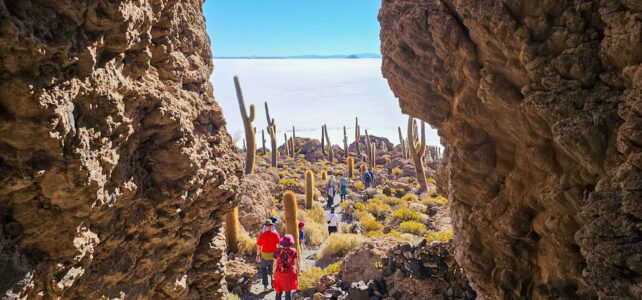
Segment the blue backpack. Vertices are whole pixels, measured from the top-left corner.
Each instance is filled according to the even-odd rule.
[[[371,182],[373,178],[372,177],[372,173],[371,171],[367,171],[366,173],[365,171],[364,177],[364,181],[369,183],[370,182]]]

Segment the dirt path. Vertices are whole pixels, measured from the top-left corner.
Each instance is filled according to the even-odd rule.
[[[242,299],[246,300],[263,299],[274,299],[276,295],[273,289],[265,293],[261,279],[261,274],[259,273],[254,280],[249,293],[242,296]],[[304,270],[317,266],[315,267],[323,268],[335,261],[316,261],[316,254],[318,250],[318,247],[307,247],[309,248],[303,251],[302,260],[301,262],[303,271]],[[341,223],[347,222],[345,221],[340,204],[340,198],[337,194],[334,199],[333,206],[335,208],[335,212],[338,216]],[[325,214],[329,213],[330,211],[325,205],[327,202],[325,198],[322,198]]]

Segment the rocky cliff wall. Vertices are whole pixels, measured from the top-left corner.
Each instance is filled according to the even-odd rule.
[[[31,299],[195,298],[218,299],[226,293],[223,266],[225,243],[218,218],[231,208],[239,185],[242,163],[226,131],[221,109],[214,100],[209,79],[213,65],[202,10],[202,0],[116,1],[91,1],[5,0],[0,2],[0,290],[3,298],[25,297]]]
[[[383,61],[382,71],[398,99],[403,112],[427,121],[437,129],[447,150],[447,164],[439,179],[441,188],[449,193],[455,232],[456,258],[465,270],[475,290],[485,299],[593,299],[598,297],[611,299],[642,298],[642,8],[641,1],[606,1],[384,0],[380,14]]]

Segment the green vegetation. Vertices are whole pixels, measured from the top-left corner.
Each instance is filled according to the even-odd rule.
[[[392,169],[392,175],[396,176],[394,177],[399,177],[401,174],[401,169],[398,167],[396,167]]]
[[[399,226],[399,231],[407,233],[409,233],[417,235],[421,235],[425,233],[426,231],[426,226],[423,224],[416,221],[403,221]]]
[[[393,212],[392,216],[403,221],[419,221],[421,215],[417,212],[412,210],[407,207],[402,207]]]
[[[406,191],[404,189],[400,188],[399,189],[395,189],[394,193],[396,197],[402,198],[400,197],[403,197],[406,193]]]
[[[327,240],[322,244],[317,254],[317,260],[322,259],[338,256],[342,256],[346,255],[349,251],[356,247],[364,241],[365,241],[365,237],[355,234],[350,234],[336,233],[329,236]]]
[[[291,186],[302,186],[302,184],[294,179],[290,178],[284,178],[279,180],[278,184],[284,186],[284,187]]]
[[[453,233],[451,229],[447,230],[443,230],[438,232],[431,231],[427,231],[424,237],[427,241],[429,243],[435,241],[442,242],[446,242],[452,238],[453,237]]]
[[[310,288],[315,287],[317,283],[323,275],[331,276],[336,274],[340,271],[341,259],[323,269],[316,267],[310,268],[312,269],[303,270],[302,275],[298,278],[299,288],[301,291],[305,291]]]

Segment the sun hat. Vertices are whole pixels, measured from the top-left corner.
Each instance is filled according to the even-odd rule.
[[[298,225],[301,229],[302,226],[303,228],[305,224],[302,220],[301,223],[300,221]]]
[[[267,219],[264,224],[265,225],[274,225],[273,221],[271,219]]]
[[[285,234],[281,240],[280,240],[279,244],[283,247],[289,247],[294,244],[294,239],[292,235],[290,234]]]

